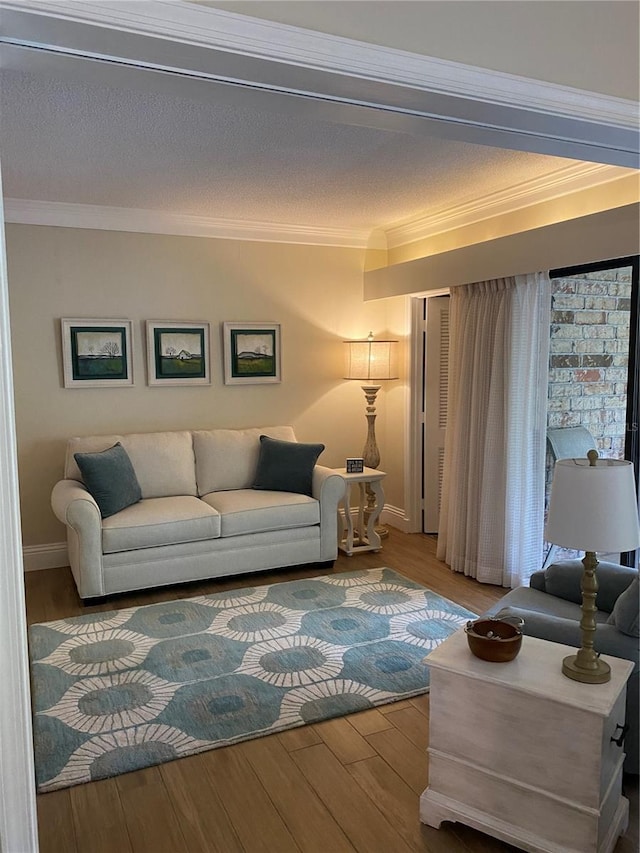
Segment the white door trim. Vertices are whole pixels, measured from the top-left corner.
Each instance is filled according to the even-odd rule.
[[[9,314],[8,286],[2,196],[0,186],[0,651],[0,849],[9,853],[38,853],[38,840],[33,757],[30,696],[19,501]]]

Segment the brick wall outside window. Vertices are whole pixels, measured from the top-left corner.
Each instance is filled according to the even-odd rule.
[[[620,268],[553,280],[548,398],[548,427],[585,426],[595,438],[598,451],[602,457],[624,458],[631,282],[631,267]]]
[[[552,280],[552,301],[547,424],[549,428],[583,426],[593,434],[600,457],[624,458],[626,419],[630,308],[631,302],[631,267],[625,267]],[[549,490],[553,474],[553,459],[548,452],[546,478],[548,503]]]

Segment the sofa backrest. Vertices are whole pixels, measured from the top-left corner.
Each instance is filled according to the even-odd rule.
[[[105,450],[120,442],[129,456],[140,485],[143,498],[150,498],[183,495],[199,496],[215,491],[250,488],[254,482],[260,450],[259,436],[263,434],[285,441],[296,441],[295,434],[291,426],[272,426],[261,428],[158,432],[78,437],[70,439],[67,446],[64,477],[82,482],[82,477],[74,457],[77,452],[97,452]]]
[[[151,498],[184,495],[197,496],[197,491],[192,436],[190,431],[174,431],[168,432],[143,433],[72,438],[68,441],[64,477],[81,481],[83,480],[74,458],[75,452],[94,452],[104,450],[120,442],[129,456],[140,485],[143,498]]]
[[[287,441],[297,441],[292,426],[272,426],[261,428],[251,428],[242,430],[228,429],[217,429],[193,432],[193,441],[196,464],[196,477],[199,496],[215,491],[251,488],[255,479],[260,449],[260,435],[267,435],[272,438]]]

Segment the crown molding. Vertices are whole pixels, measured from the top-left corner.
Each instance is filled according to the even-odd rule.
[[[271,222],[203,217],[163,211],[9,198],[4,200],[5,219],[8,223],[170,235],[220,239],[365,249],[392,249],[446,232],[469,226],[494,217],[508,215],[531,206],[627,178],[632,172],[598,164],[580,163],[562,168],[550,174],[523,182],[506,190],[496,192],[419,217],[374,229],[350,229],[286,224]]]
[[[144,233],[251,241],[339,247],[363,249],[367,247],[370,234],[368,228],[360,230],[285,224],[258,221],[211,218],[151,210],[8,198],[4,200],[5,222],[10,223]]]
[[[448,231],[471,225],[496,216],[507,215],[534,205],[627,177],[632,171],[627,169],[623,175],[617,167],[585,163],[581,163],[561,168],[552,173],[523,182],[513,187],[433,212],[425,216],[390,224],[383,229],[386,236],[389,250]]]
[[[636,102],[570,87],[363,42],[174,0],[130,3],[83,0],[23,0],[15,2],[0,2],[2,8],[86,24],[92,24],[124,32],[157,37],[234,54],[400,86],[420,91],[459,97],[474,101],[527,110],[586,121],[594,124],[637,130],[640,106]]]

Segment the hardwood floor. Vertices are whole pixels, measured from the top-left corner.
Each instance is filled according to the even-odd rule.
[[[109,779],[37,796],[41,853],[290,853],[340,853],[350,851],[365,853],[503,853],[516,849],[460,824],[444,824],[439,831],[419,823],[418,797],[427,785],[428,695],[211,751]],[[29,573],[25,578],[28,622],[48,621],[93,610],[106,610],[246,586],[327,574],[325,569],[303,569],[271,572],[114,597],[105,603],[84,609],[80,603],[68,568]],[[406,535],[392,529],[381,553],[338,557],[333,572],[388,566],[479,614],[505,593],[502,589],[484,585],[454,573],[435,558],[435,539],[420,534]],[[619,840],[614,853],[635,853],[638,849],[638,778],[628,777],[624,789],[631,802],[631,823],[626,836]]]

